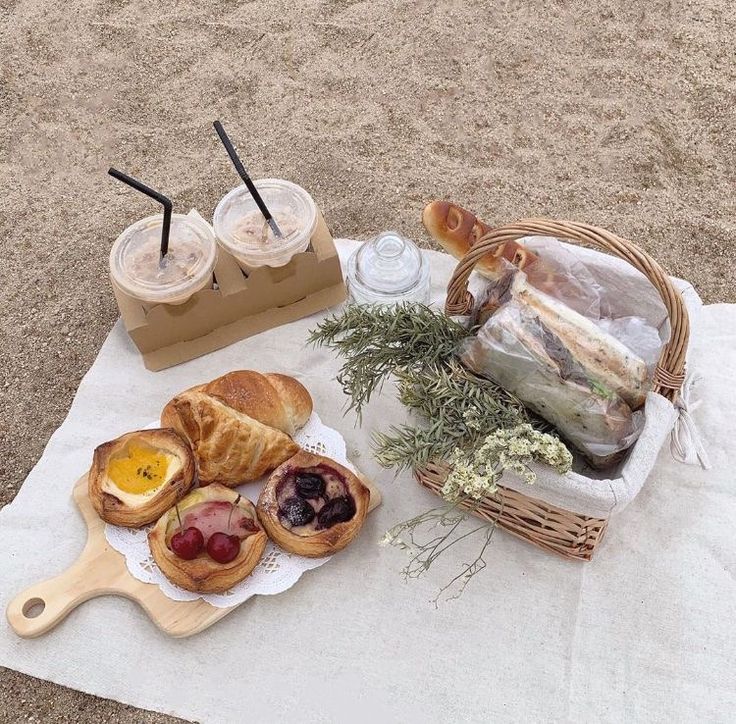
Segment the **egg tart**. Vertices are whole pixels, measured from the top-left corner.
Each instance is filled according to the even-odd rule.
[[[161,517],[149,533],[148,542],[154,559],[165,576],[173,583],[189,591],[203,593],[223,593],[248,576],[260,561],[267,542],[267,536],[259,522],[254,505],[249,500],[230,488],[215,483],[205,487],[194,490]]]
[[[135,528],[142,527],[156,520],[193,487],[196,481],[196,467],[194,457],[187,443],[172,429],[151,429],[131,432],[97,447],[94,452],[92,465],[88,477],[88,492],[91,503],[102,519],[111,524]]]
[[[321,557],[337,552],[350,543],[360,530],[368,510],[370,492],[355,474],[335,461],[328,458],[301,451],[276,469],[269,478],[259,497],[257,508],[259,518],[270,538],[286,551],[309,557]]]

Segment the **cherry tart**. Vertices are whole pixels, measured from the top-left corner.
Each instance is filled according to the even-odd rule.
[[[252,502],[231,489],[219,484],[212,485],[194,490],[160,518],[148,535],[149,545],[154,559],[161,570],[171,582],[189,591],[201,593],[221,593],[228,590],[248,576],[260,561],[267,543],[267,536],[257,517],[256,510]]]
[[[361,529],[368,509],[370,492],[355,474],[335,461],[328,458],[301,451],[273,471],[262,491],[257,504],[257,510],[260,521],[271,539],[286,551],[308,557],[321,557],[335,553],[349,544]]]

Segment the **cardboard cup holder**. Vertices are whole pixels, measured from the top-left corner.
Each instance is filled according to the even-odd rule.
[[[184,303],[176,305],[162,304],[151,306],[126,294],[113,283],[113,289],[125,328],[142,355],[146,369],[161,370],[205,354],[266,330],[291,322],[344,301],[347,295],[336,246],[319,210],[317,224],[307,250],[297,254],[283,267],[259,267],[246,275],[233,257],[220,246],[214,274],[214,287],[201,290]]]

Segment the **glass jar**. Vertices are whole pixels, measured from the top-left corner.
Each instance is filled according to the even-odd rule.
[[[430,303],[430,284],[429,265],[427,259],[413,242],[395,231],[386,231],[369,241],[364,242],[348,259],[347,283],[350,300],[355,303],[364,304],[392,304],[404,302]]]

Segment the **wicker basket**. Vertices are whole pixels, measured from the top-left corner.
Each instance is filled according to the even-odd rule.
[[[466,315],[473,309],[474,299],[468,288],[468,279],[476,263],[497,245],[529,236],[549,236],[612,253],[628,262],[648,278],[661,296],[669,316],[671,327],[670,339],[664,346],[655,371],[654,391],[675,403],[684,379],[684,371],[689,332],[688,314],[681,296],[660,266],[634,244],[600,228],[581,223],[540,219],[526,219],[491,230],[479,239],[457,266],[449,283],[445,311],[449,315]],[[508,488],[500,487],[497,493],[484,499],[474,513],[482,518],[495,523],[507,531],[544,549],[572,559],[589,560],[606,532],[607,519],[593,518],[563,509]],[[439,495],[450,467],[442,461],[434,461],[416,472],[416,478],[422,485]]]

